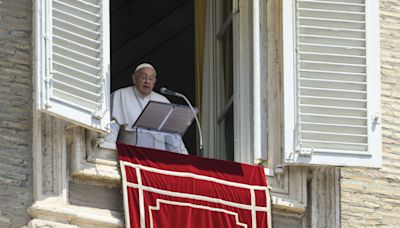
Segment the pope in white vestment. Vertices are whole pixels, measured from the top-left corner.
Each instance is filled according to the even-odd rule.
[[[156,80],[156,73],[154,67],[149,64],[145,63],[139,65],[132,76],[133,83],[134,85],[116,90],[111,96],[111,114],[115,123],[111,124],[111,134],[104,139],[108,142],[121,142],[127,144],[134,145],[138,145],[138,129],[132,128],[135,122],[150,100],[161,102],[170,103],[166,97],[158,93],[153,91]],[[173,137],[177,138],[172,142],[176,142],[170,147],[165,147],[175,152],[187,154],[187,151],[180,135],[177,134]],[[159,136],[153,135],[155,140],[159,140]],[[166,140],[170,142],[172,140]]]

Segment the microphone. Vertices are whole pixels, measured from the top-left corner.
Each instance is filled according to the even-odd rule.
[[[160,92],[164,94],[169,95],[180,97],[184,99],[185,101],[189,106],[193,113],[194,117],[195,118],[199,133],[200,145],[200,157],[203,157],[204,148],[203,147],[203,143],[202,132],[200,124],[196,114],[192,105],[188,99],[182,94],[168,89],[164,87],[163,86],[160,90]]]
[[[163,86],[160,90],[161,93],[174,96],[178,96],[176,92],[168,89],[164,87]]]

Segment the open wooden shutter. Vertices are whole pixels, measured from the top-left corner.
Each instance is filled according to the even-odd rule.
[[[109,13],[108,0],[40,0],[36,7],[39,14],[37,26],[36,54],[38,58],[37,76],[37,101],[39,109],[51,114],[68,120],[89,128],[106,132],[107,124],[110,119],[108,99],[109,95],[109,71],[110,67],[109,40]]]
[[[322,164],[331,165],[380,167],[381,161],[380,92],[379,47],[379,6],[378,1],[365,0],[284,0],[283,21],[284,43],[285,147],[285,162],[301,164]]]

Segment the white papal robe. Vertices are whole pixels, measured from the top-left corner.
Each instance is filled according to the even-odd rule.
[[[146,96],[142,96],[134,85],[129,87],[122,88],[112,93],[111,98],[111,116],[116,122],[111,124],[111,133],[105,139],[105,141],[110,142],[114,142],[118,141],[126,144],[135,145],[137,144],[137,129],[133,128],[135,122],[145,107],[150,100],[167,103],[171,102],[164,96],[156,92],[152,91],[150,95]],[[175,152],[187,154],[187,151],[184,145],[183,141],[180,136],[179,136],[177,145],[174,145],[174,150]]]

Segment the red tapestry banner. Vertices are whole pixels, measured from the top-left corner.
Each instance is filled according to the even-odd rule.
[[[269,227],[270,221],[270,201],[266,178],[263,167],[253,166],[234,162],[203,158],[146,148],[135,147],[118,143],[118,148],[122,178],[126,227],[151,228],[155,227],[164,228],[204,228],[239,227],[244,228]]]

